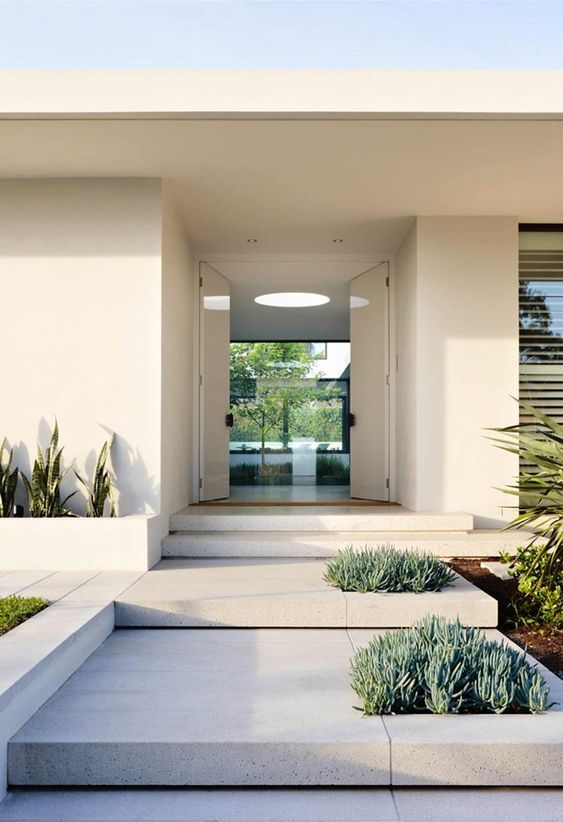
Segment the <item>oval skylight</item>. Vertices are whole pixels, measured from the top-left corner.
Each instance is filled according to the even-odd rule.
[[[305,292],[280,292],[261,295],[255,298],[255,302],[262,305],[273,307],[293,308],[298,307],[311,307],[325,304],[331,301],[329,297],[321,294]]]
[[[365,307],[370,303],[369,299],[362,297],[351,295],[350,298],[350,308],[354,309],[355,308]]]
[[[226,295],[211,295],[209,296],[204,296],[203,301],[203,305],[206,310],[226,311],[230,310],[230,296]]]

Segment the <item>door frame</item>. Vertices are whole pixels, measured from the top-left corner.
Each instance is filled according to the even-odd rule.
[[[200,435],[201,429],[199,396],[200,390],[200,288],[201,264],[205,263],[211,266],[232,262],[297,262],[320,263],[325,262],[366,263],[362,273],[383,262],[388,263],[389,285],[386,318],[386,335],[387,345],[386,358],[389,377],[386,394],[386,417],[387,421],[386,444],[386,453],[387,475],[389,479],[389,499],[395,502],[397,485],[396,476],[396,379],[397,363],[395,329],[396,286],[394,255],[290,255],[268,254],[263,255],[235,254],[221,255],[217,254],[195,255],[194,299],[193,370],[193,394],[192,411],[196,426],[194,433],[194,456],[192,470],[193,503],[199,502],[199,487],[201,452]]]

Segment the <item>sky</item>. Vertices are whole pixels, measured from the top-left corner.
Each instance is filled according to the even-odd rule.
[[[563,68],[563,0],[275,0],[43,0],[0,0],[0,68],[318,68],[473,69],[477,68],[538,69]]]

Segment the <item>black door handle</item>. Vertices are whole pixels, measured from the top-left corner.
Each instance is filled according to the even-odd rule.
[[[227,427],[232,428],[234,425],[234,417],[232,413],[228,413],[227,415],[226,413],[226,418],[225,423]]]
[[[348,413],[348,426],[350,427],[354,427],[356,423],[356,419],[355,414],[351,413]]]

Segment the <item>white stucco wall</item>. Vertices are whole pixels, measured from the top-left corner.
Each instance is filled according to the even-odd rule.
[[[0,285],[3,347],[2,394],[0,405],[0,437],[5,435],[15,448],[17,462],[26,472],[34,458],[38,434],[45,446],[56,414],[66,461],[91,477],[95,455],[110,430],[116,433],[113,461],[118,481],[120,515],[156,512],[160,511],[161,323],[161,183],[157,180],[122,179],[8,180],[0,182]],[[72,476],[67,477],[67,488],[77,485]],[[79,512],[82,504],[73,502]]]
[[[168,532],[168,516],[194,500],[193,467],[197,439],[193,409],[195,324],[197,307],[197,296],[195,265],[190,252],[182,221],[164,186],[163,203],[162,246],[162,410],[161,455],[162,498],[161,505],[163,531]]]
[[[407,237],[398,255],[398,305],[403,291],[403,305],[397,310],[397,344],[399,352],[398,394],[403,397],[398,399],[398,472],[405,474],[398,481],[405,504],[418,510],[465,511],[475,516],[477,525],[493,527],[513,514],[500,506],[512,504],[508,497],[492,487],[509,484],[517,471],[517,459],[495,448],[485,437],[487,427],[517,423],[518,409],[513,397],[518,397],[518,232],[516,217],[419,217],[415,228]],[[416,391],[416,413],[407,397],[409,386]],[[416,281],[416,318],[412,309],[413,277]],[[416,273],[413,264],[413,231],[416,230]],[[413,333],[417,343],[413,350]]]
[[[406,507],[414,510],[417,506],[417,345],[418,322],[417,317],[417,226],[415,221],[407,234],[396,255],[395,262],[395,343],[396,361],[394,365],[396,382],[395,401],[396,414],[395,435],[395,447],[396,497]]]

